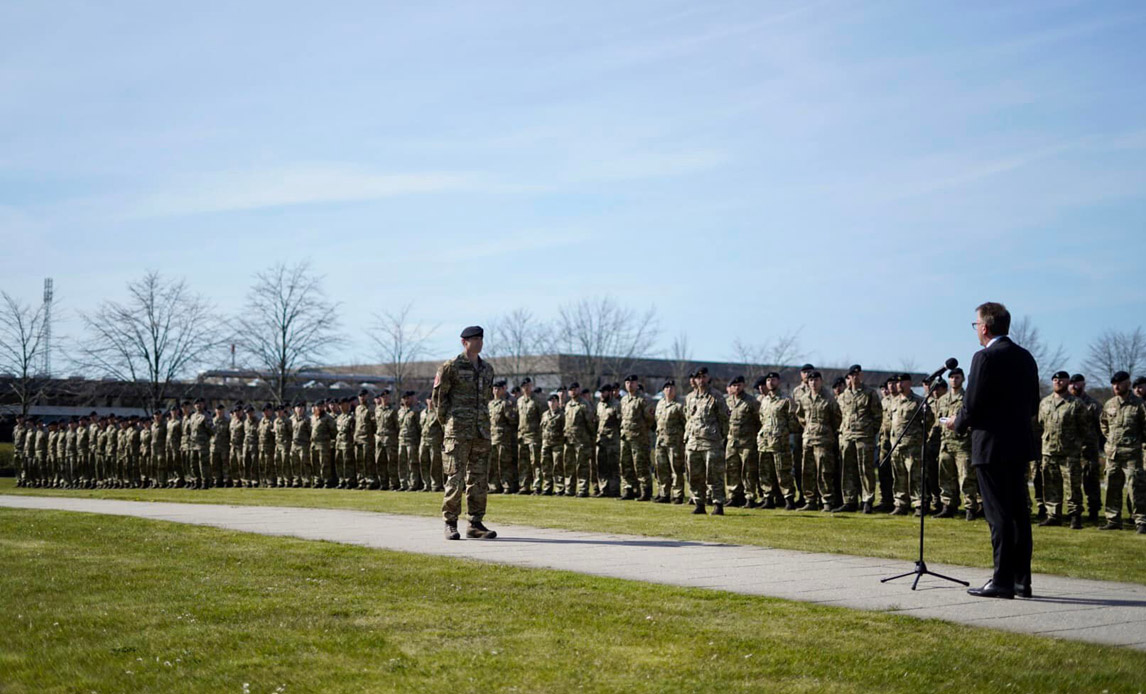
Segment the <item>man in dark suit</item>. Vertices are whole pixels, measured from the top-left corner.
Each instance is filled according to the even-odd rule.
[[[959,434],[971,430],[972,462],[979,482],[984,514],[990,527],[994,558],[994,576],[982,588],[971,588],[968,593],[975,596],[1011,599],[1017,594],[1030,598],[1032,541],[1029,517],[1026,468],[1035,455],[1032,422],[1040,400],[1037,365],[1029,352],[1009,339],[1010,314],[1002,304],[988,302],[977,307],[977,319],[973,324],[983,349],[974,354],[963,406],[957,416],[944,424]]]

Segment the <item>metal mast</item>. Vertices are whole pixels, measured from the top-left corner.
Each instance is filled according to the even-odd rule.
[[[42,357],[42,372],[45,377],[50,377],[51,373],[51,308],[54,295],[53,284],[53,278],[46,278],[44,281],[43,300],[44,312],[43,317],[41,343]]]

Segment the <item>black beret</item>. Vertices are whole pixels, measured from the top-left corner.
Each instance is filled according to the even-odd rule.
[[[598,389],[600,392],[604,392],[613,390],[612,384],[606,383],[601,385]]]
[[[519,386],[523,386],[527,384],[532,384],[532,382],[531,378],[527,377],[526,376],[519,384]]]
[[[159,416],[161,416],[165,413],[161,410],[155,410],[153,414]],[[93,415],[94,417],[94,412]]]
[[[833,382],[833,388],[834,388],[846,385],[846,379],[843,377],[837,377]]]
[[[269,403],[265,403],[262,409],[265,410],[273,410],[273,406],[272,404],[268,402]]]
[[[857,373],[861,373],[863,371],[861,365],[857,364],[852,364],[849,368],[847,372],[848,375],[853,375]]]
[[[662,386],[662,390],[671,386],[671,387],[675,387],[676,385],[675,380],[671,379],[669,379],[664,382]]]
[[[946,389],[948,386],[947,382],[941,377],[938,377],[931,385],[932,389],[942,388]]]
[[[899,374],[898,379],[900,381],[913,381],[913,376],[907,372]]]
[[[709,371],[707,367],[702,367],[696,371],[696,376],[698,377],[704,375],[708,375]]]
[[[404,392],[402,397],[414,397],[417,393],[413,390],[408,390]]]
[[[960,375],[965,375],[963,370],[960,366],[955,368],[949,371],[949,376],[953,376],[957,374]]]
[[[201,397],[194,399],[194,404],[205,403],[205,400]]]
[[[755,382],[753,387],[757,389],[765,385],[767,378],[762,376],[762,377],[757,378]]]
[[[484,333],[483,329],[479,326],[471,326],[464,328],[460,335],[462,339],[468,339],[476,337],[482,337]]]
[[[381,392],[380,390],[379,396],[388,395],[392,394],[391,393],[391,389],[389,388],[384,388]]]
[[[511,393],[516,395],[522,392],[522,390],[520,386],[515,386],[515,387],[511,389]]]
[[[495,380],[492,384],[493,387],[497,387],[501,388],[506,387],[507,383],[505,379],[498,379],[500,380]]]
[[[1129,373],[1125,371],[1117,371],[1111,378],[1111,384],[1116,384],[1126,380],[1130,379]]]
[[[245,406],[245,411],[249,412],[253,412],[254,410],[254,406],[249,404]]]
[[[555,393],[550,395],[547,399],[549,401],[559,401],[560,397]]]
[[[637,375],[633,374],[626,377],[624,378],[625,382],[630,382],[639,381],[639,377]]]
[[[568,386],[568,390],[580,389],[580,385],[579,382],[574,381]]]
[[[366,389],[361,389],[358,394],[360,396],[365,396],[369,395],[369,391]]]
[[[745,383],[745,379],[742,375],[738,375],[732,379],[729,383],[729,385],[737,384],[741,384]]]
[[[1070,379],[1071,384],[1072,383],[1085,382],[1085,377],[1081,373],[1077,373],[1072,375]]]
[[[1061,370],[1054,373],[1052,377],[1054,379],[1066,380],[1070,378],[1070,373]]]
[[[1141,385],[1146,385],[1146,376],[1139,376],[1133,381],[1132,386],[1137,387]]]
[[[91,417],[98,417],[98,413],[96,411],[92,411],[89,415]]]
[[[810,372],[815,370],[815,367],[809,363],[805,363],[800,369],[801,372]]]
[[[557,390],[562,391],[567,390],[567,388],[564,384],[560,384],[557,388]]]
[[[780,379],[780,375],[779,373],[775,371],[771,371],[765,375],[764,379],[771,378]]]
[[[225,410],[225,405],[221,402],[220,402],[216,404],[215,409],[220,410]]]

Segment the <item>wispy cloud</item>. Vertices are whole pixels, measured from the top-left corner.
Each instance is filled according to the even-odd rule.
[[[143,194],[126,202],[122,211],[125,218],[144,218],[259,209],[298,205],[366,201],[399,196],[467,192],[508,193],[530,188],[500,183],[483,174],[464,172],[377,173],[349,165],[302,165],[246,171],[226,171],[182,177],[155,191]]]

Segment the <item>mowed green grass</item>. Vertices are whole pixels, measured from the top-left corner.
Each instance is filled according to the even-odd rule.
[[[128,518],[0,508],[0,690],[7,692],[469,692],[641,691],[658,692],[991,692],[1010,691],[1139,692],[1146,674],[1146,653],[915,619],[697,589],[676,588],[544,570],[533,570]]]
[[[918,555],[918,518],[876,515],[810,513],[727,508],[724,518],[691,516],[691,507],[609,499],[490,495],[486,522],[495,529],[499,523],[766,546],[780,548],[900,559],[912,563]],[[441,497],[440,493],[280,489],[140,490],[52,490],[15,488],[13,479],[0,480],[0,493],[153,501],[339,508],[440,517]],[[1033,528],[1035,547],[1033,569],[1039,573],[1146,584],[1146,536],[1134,534],[1132,522],[1128,530],[1099,532],[1092,524],[1079,532],[1063,528]],[[927,520],[926,561],[989,568],[992,562],[988,525],[982,520],[970,522],[960,519]],[[990,577],[986,574],[961,576],[965,581],[981,582]]]

